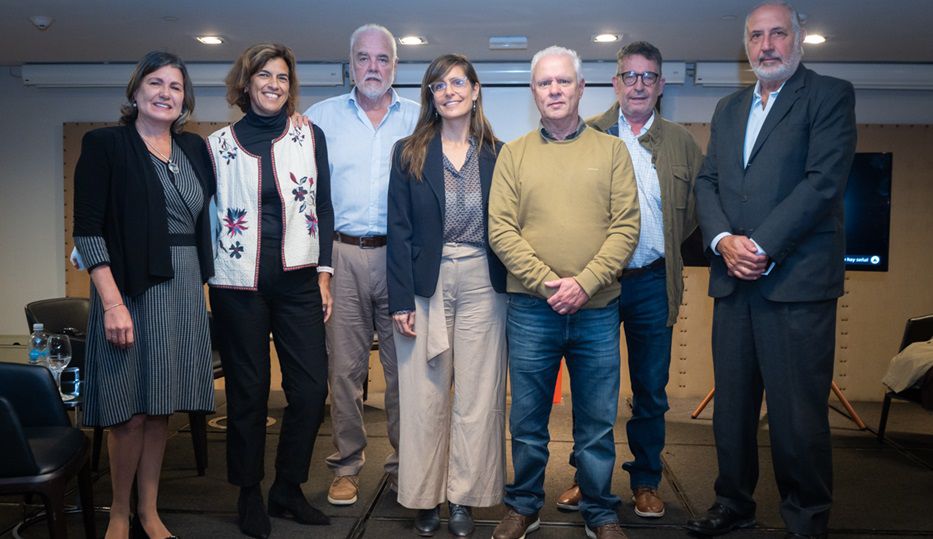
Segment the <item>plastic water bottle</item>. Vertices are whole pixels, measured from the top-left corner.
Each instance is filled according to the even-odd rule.
[[[44,323],[35,323],[33,326],[33,331],[30,337],[28,348],[28,353],[29,365],[46,366],[49,351],[48,344],[48,335],[44,332]]]

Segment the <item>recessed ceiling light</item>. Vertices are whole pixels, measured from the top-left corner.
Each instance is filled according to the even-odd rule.
[[[399,43],[403,45],[424,45],[428,43],[427,38],[420,36],[409,35],[411,36],[404,36],[399,38]]]
[[[611,43],[616,42],[620,40],[622,36],[621,34],[607,33],[603,33],[592,36],[592,41],[596,43]]]
[[[223,39],[221,36],[213,35],[202,35],[195,38],[201,43],[207,45],[218,45],[223,43]]]
[[[825,43],[826,39],[823,35],[817,34],[807,34],[804,40],[804,43],[811,44],[820,44]]]

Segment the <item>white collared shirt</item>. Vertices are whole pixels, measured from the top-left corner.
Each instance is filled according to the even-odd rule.
[[[654,112],[637,135],[632,132],[631,127],[620,110],[618,122],[619,138],[625,143],[630,155],[636,180],[640,213],[640,232],[637,245],[627,266],[629,268],[637,268],[645,266],[664,256],[664,239],[663,216],[661,201],[661,188],[651,152],[640,143],[638,139],[647,133],[656,118]]]

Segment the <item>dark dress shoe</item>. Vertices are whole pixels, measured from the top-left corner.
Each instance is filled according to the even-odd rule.
[[[475,527],[473,518],[471,512],[471,507],[452,503],[449,503],[449,515],[448,528],[450,533],[456,536],[463,537],[471,535]]]
[[[271,532],[271,523],[264,507],[261,493],[258,485],[241,488],[237,504],[238,516],[238,524],[242,533],[250,537],[257,539],[268,539]]]
[[[277,517],[283,517],[290,514],[298,523],[309,525],[330,525],[329,517],[309,504],[301,490],[299,485],[275,482],[269,492],[269,504],[268,511],[270,516]]]
[[[417,534],[424,537],[428,537],[433,536],[440,526],[439,506],[432,509],[418,509],[416,515],[414,522],[414,528]]]
[[[150,539],[149,535],[145,531],[139,518],[138,514],[134,514],[130,523],[130,537],[133,539]],[[174,535],[165,537],[164,539],[179,539]]]
[[[703,516],[693,519],[688,520],[684,527],[688,530],[701,535],[714,536],[724,534],[736,529],[753,527],[756,523],[754,515],[744,515],[726,506],[716,502]]]
[[[828,537],[828,533],[814,534],[809,535],[807,534],[802,534],[787,532],[784,539],[825,539]]]

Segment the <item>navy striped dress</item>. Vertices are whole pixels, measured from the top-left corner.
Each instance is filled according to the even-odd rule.
[[[210,335],[196,246],[173,246],[171,250],[174,278],[153,286],[137,297],[122,296],[134,323],[134,345],[124,350],[111,345],[105,338],[103,308],[100,298],[92,284],[90,313],[86,349],[84,395],[84,424],[91,426],[111,426],[127,421],[135,414],[167,415],[177,411],[213,411],[213,383]],[[180,171],[173,175],[164,163],[154,156],[150,156],[164,190],[170,234],[195,234],[195,216],[202,206],[204,194],[193,169],[179,146],[173,142],[172,156]],[[82,236],[73,238],[86,266],[91,267],[109,261],[105,240],[98,236]]]

